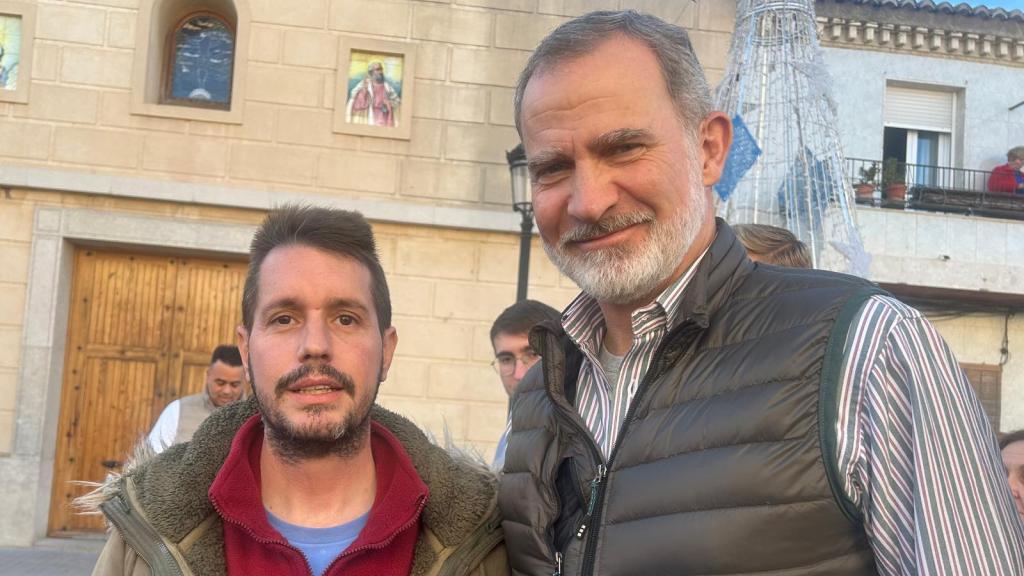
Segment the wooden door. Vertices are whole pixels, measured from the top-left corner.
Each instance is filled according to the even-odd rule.
[[[234,328],[240,320],[241,287],[245,276],[245,263],[137,254],[80,248],[75,255],[67,348],[50,512],[50,535],[61,536],[103,530],[102,518],[75,514],[69,506],[72,499],[89,490],[74,481],[100,482],[111,471],[118,471],[137,441],[146,435],[160,412],[172,399],[201,390],[211,350],[218,344],[234,342]]]

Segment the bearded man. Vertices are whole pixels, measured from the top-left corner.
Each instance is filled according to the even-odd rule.
[[[397,92],[387,81],[382,63],[375,60],[368,65],[366,76],[350,91],[346,112],[346,120],[351,123],[390,127],[396,127],[396,117],[399,100]]]
[[[310,575],[500,575],[508,572],[495,500],[497,480],[484,467],[455,460],[430,442],[411,422],[374,405],[380,382],[386,378],[397,343],[387,283],[377,255],[372,231],[360,214],[340,210],[288,207],[271,213],[254,236],[242,303],[243,325],[238,328],[238,343],[255,398],[217,410],[187,443],[173,446],[151,461],[132,468],[96,495],[108,520],[115,526],[93,574]]]
[[[864,280],[827,272],[765,266],[752,262],[726,223],[714,217],[710,187],[719,179],[731,140],[730,119],[712,109],[708,87],[685,30],[636,12],[597,12],[566,22],[544,39],[528,62],[516,89],[515,116],[527,157],[536,219],[548,255],[582,290],[556,323],[533,329],[529,343],[542,360],[527,372],[517,389],[499,498],[513,573],[528,575],[700,575],[1024,574],[1024,540],[985,414],[947,346],[923,317]]]

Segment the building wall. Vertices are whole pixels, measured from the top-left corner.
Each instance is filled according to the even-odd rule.
[[[513,85],[534,44],[555,25],[593,9],[636,8],[687,27],[711,81],[716,83],[725,67],[736,3],[717,0],[442,0],[236,0],[250,15],[244,71],[241,124],[132,114],[132,95],[143,88],[132,72],[140,29],[139,12],[148,0],[39,0],[28,104],[0,103],[0,425],[0,483],[13,488],[0,497],[0,544],[28,544],[45,535],[66,327],[66,301],[71,272],[67,254],[76,242],[99,242],[129,249],[144,247],[231,255],[245,252],[250,233],[265,211],[285,201],[303,201],[362,210],[374,223],[392,289],[400,344],[392,373],[380,392],[381,403],[413,418],[441,439],[445,433],[489,458],[505,421],[506,399],[489,365],[492,355],[487,336],[491,320],[514,299],[518,248],[518,218],[508,207],[510,187],[504,152],[518,143],[511,112]],[[410,140],[335,134],[331,128],[339,44],[344,36],[414,43],[417,59]],[[555,270],[534,242],[529,296],[563,307],[576,292]]]
[[[994,314],[971,315],[954,318],[935,317],[929,318],[953,351],[958,360],[963,363],[997,365],[1001,363],[1004,332],[1009,344],[1009,354],[1001,368],[1000,432],[1007,432],[1024,428],[1024,402],[1019,401],[1024,394],[1024,348],[1021,344],[1024,340],[1024,318],[1014,316],[1007,322],[1003,314]]]
[[[276,188],[336,196],[399,199],[413,207],[424,203],[504,210],[509,190],[504,151],[517,144],[511,105],[514,82],[537,40],[569,17],[596,8],[636,7],[692,29],[694,44],[714,81],[722,74],[732,26],[734,3],[708,0],[680,3],[673,0],[523,0],[504,2],[461,0],[456,2],[339,0],[244,0],[251,13],[249,52],[240,64],[246,68],[242,123],[238,125],[131,114],[131,94],[142,89],[131,75],[137,40],[137,0],[66,2],[45,0],[38,3],[38,20],[29,104],[0,104],[0,163],[122,174],[161,180],[184,180],[259,189]],[[412,136],[408,141],[332,133],[332,110],[341,105],[334,97],[339,42],[344,35],[413,42],[418,54],[413,103]]]
[[[825,47],[824,58],[833,80],[833,93],[837,102],[838,126],[847,157],[881,159],[882,153],[884,98],[887,81],[896,81],[955,88],[963,94],[961,131],[963,155],[957,166],[970,169],[987,170],[1006,161],[1005,151],[1024,142],[1024,107],[1008,110],[1024,98],[1024,78],[1019,67],[944,57],[944,58],[905,53]]]
[[[870,277],[873,281],[930,287],[1024,295],[1024,224],[1018,221],[932,212],[880,209],[861,206],[857,209],[858,226],[866,249],[872,256]]]
[[[45,533],[62,379],[68,291],[71,278],[70,256],[75,246],[97,243],[129,250],[154,250],[231,257],[244,253],[263,211],[215,208],[193,205],[11,189],[0,202],[0,224],[4,224],[0,250],[9,271],[0,287],[17,295],[13,314],[5,314],[0,331],[0,373],[4,387],[0,465],[0,481],[11,488],[0,500],[16,512],[0,518],[0,542],[26,545]],[[492,319],[514,299],[518,257],[518,237],[509,234],[374,222],[382,263],[389,280],[399,343],[391,374],[380,390],[379,403],[411,418],[439,439],[447,438],[490,458],[505,421],[507,398],[489,364],[493,357],[488,335]],[[535,241],[530,276],[530,296],[562,308],[577,293],[576,288],[553,267]]]

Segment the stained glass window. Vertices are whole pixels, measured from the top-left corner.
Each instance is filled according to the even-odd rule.
[[[223,19],[213,14],[203,13],[187,17],[174,31],[171,45],[172,57],[167,100],[176,102],[225,108],[230,106],[232,74],[234,55],[234,32]]]

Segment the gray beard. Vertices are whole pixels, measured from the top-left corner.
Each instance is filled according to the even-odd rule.
[[[591,225],[578,226],[558,240],[557,246],[543,242],[545,251],[556,266],[586,293],[598,301],[616,304],[628,304],[650,295],[675,272],[700,230],[709,209],[709,202],[698,173],[692,171],[689,185],[690,203],[687,208],[688,212],[663,223],[655,220],[653,214],[634,213],[615,216]],[[586,253],[572,253],[565,248],[567,242],[617,230],[632,224],[645,222],[650,228],[650,239],[637,250],[619,246]],[[693,160],[690,165],[696,167],[697,163]]]

